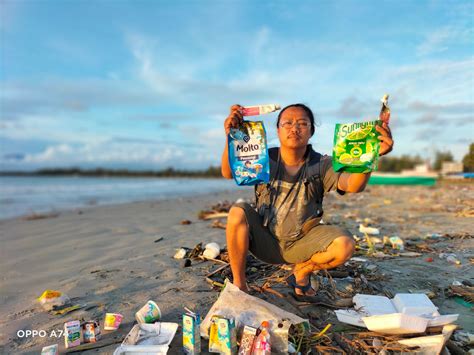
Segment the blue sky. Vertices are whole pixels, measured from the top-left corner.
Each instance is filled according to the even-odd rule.
[[[417,154],[430,159],[436,150],[450,150],[459,161],[474,138],[474,11],[472,1],[155,1],[148,0],[56,1],[38,0],[21,1],[1,0],[0,139],[0,167],[5,170],[29,170],[44,167],[103,167],[141,169],[158,169],[168,167],[197,169],[220,164],[220,157],[225,140],[223,124],[230,105],[237,103],[244,105],[277,103],[283,106],[302,101],[313,109],[320,124],[311,142],[318,151],[330,154],[335,123],[360,121],[377,118],[382,95],[389,92],[392,111],[392,128],[396,143],[392,155]],[[276,146],[275,115],[261,116],[266,126],[270,145]]]

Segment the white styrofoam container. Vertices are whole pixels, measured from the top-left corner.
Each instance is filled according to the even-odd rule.
[[[397,310],[402,313],[418,316],[424,315],[428,316],[432,316],[439,315],[437,312],[437,308],[428,297],[425,293],[413,294],[404,294],[400,293],[395,295],[393,299],[393,303]]]
[[[356,310],[363,312],[369,316],[396,313],[397,311],[394,306],[390,299],[384,296],[369,295],[363,294],[356,294],[353,298]]]
[[[426,318],[399,313],[393,313],[391,314],[378,315],[366,317],[362,317],[363,322],[369,330],[389,334],[400,334],[421,333],[426,330],[429,320]]]
[[[166,355],[168,351],[169,347],[166,345],[122,345],[114,351],[113,355],[136,355],[134,354],[141,355]]]
[[[450,324],[454,322],[458,319],[459,315],[460,314],[451,314],[447,315],[442,315],[431,318],[428,323],[428,327],[431,327],[445,325]]]
[[[335,310],[336,315],[338,320],[344,323],[350,324],[352,325],[361,327],[366,328],[365,324],[362,320],[362,315],[354,310],[350,309],[348,310]]]
[[[114,355],[137,354],[143,355],[146,354],[162,355],[167,353],[170,344],[176,333],[178,327],[178,323],[157,322],[153,324],[135,324],[125,338],[121,345],[114,351]],[[130,343],[131,339],[136,339],[140,329],[147,335],[139,345],[131,345]]]
[[[429,336],[399,340],[399,343],[407,346],[414,347],[416,346],[422,348],[416,352],[421,352],[424,354],[439,354],[442,350],[444,345],[445,339],[443,335],[432,335],[434,336]]]

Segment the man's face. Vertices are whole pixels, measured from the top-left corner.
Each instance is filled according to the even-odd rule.
[[[286,109],[281,116],[277,131],[281,146],[294,149],[306,147],[311,136],[311,122],[305,111],[301,108],[297,107],[291,107]]]

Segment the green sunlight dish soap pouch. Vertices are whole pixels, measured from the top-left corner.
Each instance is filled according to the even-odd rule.
[[[265,129],[262,121],[243,121],[239,128],[231,128],[228,137],[228,146],[229,162],[235,182],[239,185],[246,186],[269,182],[270,174],[269,160]],[[244,107],[243,116],[250,116],[273,112],[280,109],[280,105],[260,105],[262,106]]]
[[[333,154],[333,167],[336,172],[343,171],[351,173],[365,173],[377,170],[379,154],[380,142],[378,138],[380,134],[376,129],[376,126],[382,126],[383,120],[376,120],[376,121],[342,124],[336,124],[334,137]],[[390,111],[387,104],[388,94],[382,100],[382,109],[379,117],[386,119],[385,112]]]

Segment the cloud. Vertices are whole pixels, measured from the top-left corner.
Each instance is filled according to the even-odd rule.
[[[411,111],[418,112],[436,112],[439,114],[450,114],[469,113],[474,113],[474,102],[459,102],[443,104],[438,104],[428,103],[417,100],[407,103],[407,109]]]
[[[445,60],[427,61],[417,64],[398,66],[394,66],[386,69],[385,75],[385,81],[395,87],[399,90],[403,90],[406,94],[405,101],[419,99],[428,97],[435,102],[443,102],[447,104],[455,102],[472,102],[472,87],[474,83],[474,57],[471,56],[467,58],[459,60]]]
[[[114,136],[109,139],[108,142],[115,143],[123,144],[125,145],[129,144],[150,145],[154,146],[154,149],[158,149],[162,146],[167,145],[174,145],[178,144],[182,147],[187,148],[198,148],[202,146],[201,144],[195,142],[195,140],[189,141],[179,141],[168,139],[152,139],[132,137],[126,137]],[[195,134],[196,130],[194,129],[190,129],[190,135]]]
[[[23,161],[25,157],[25,154],[23,153],[9,153],[3,155],[3,159],[7,161]]]
[[[435,29],[427,33],[423,41],[417,46],[416,51],[417,56],[424,56],[441,53],[459,45],[472,44],[474,37],[474,29],[472,25],[472,6],[466,10],[471,14],[470,20],[469,18],[463,18],[462,13],[459,17],[459,13],[455,15],[455,19],[450,25]]]
[[[442,123],[443,119],[438,116],[439,115],[429,113],[428,114],[424,114],[417,118],[415,122],[415,123],[420,124],[438,124]]]
[[[328,113],[333,116],[338,118],[340,120],[348,120],[350,121],[359,120],[366,115],[370,114],[368,110],[370,106],[366,101],[364,101],[357,97],[351,95],[351,96],[345,98],[340,102],[340,106],[334,111]]]
[[[0,98],[2,105],[2,134],[19,140],[50,136],[54,142],[39,152],[29,152],[32,164],[76,161],[85,163],[125,164],[127,158],[130,163],[171,164],[172,156],[186,164],[206,164],[219,161],[224,139],[222,124],[230,105],[236,102],[243,104],[276,103],[284,105],[296,102],[307,103],[323,123],[313,142],[327,152],[331,147],[334,121],[377,118],[380,106],[379,99],[386,90],[391,94],[392,128],[402,137],[408,128],[412,132],[423,132],[429,123],[454,122],[451,126],[466,123],[472,109],[473,57],[452,56],[453,60],[423,59],[428,55],[460,41],[453,39],[461,24],[442,28],[425,37],[418,50],[425,57],[403,60],[404,65],[369,44],[348,38],[334,42],[324,34],[295,36],[270,20],[263,25],[243,26],[234,13],[223,12],[211,26],[205,26],[195,15],[173,41],[160,31],[152,35],[127,29],[123,38],[128,57],[119,62],[124,68],[107,68],[100,76],[85,78],[45,77],[41,80],[15,80],[2,83]],[[68,43],[55,41],[48,44],[64,54],[73,55],[78,49]],[[276,143],[273,116],[264,116],[270,140]],[[215,35],[216,28],[239,28]],[[234,4],[239,15],[246,16],[240,5]],[[216,14],[221,11],[201,9],[207,14]],[[446,130],[432,133],[440,135],[447,134]],[[408,138],[397,138],[401,141],[410,142]],[[165,159],[157,161],[156,154]]]
[[[12,121],[6,120],[2,122],[2,129],[0,136],[3,139],[25,140],[36,141],[63,142],[82,143],[103,141],[108,137],[99,131],[87,130],[88,123],[87,119],[81,122],[71,121],[68,116],[60,114],[54,116],[50,115],[26,114],[21,116],[21,119]]]
[[[55,114],[69,112],[85,112],[95,108],[135,106],[150,104],[157,104],[157,96],[133,82],[94,78],[73,79],[55,78],[50,78],[37,82],[12,81],[2,83],[2,90],[0,94],[0,98],[2,105],[1,120],[14,120],[29,114]]]
[[[433,143],[433,147],[436,147],[436,137],[439,137],[443,132],[443,128],[439,126],[435,127],[431,127],[422,129],[415,132],[415,140],[418,141],[429,141]],[[412,151],[413,147],[409,150]]]
[[[134,166],[140,166],[141,168],[160,169],[171,166],[178,169],[204,169],[210,166],[220,165],[221,146],[218,150],[212,149],[207,145],[195,143],[187,144],[187,143],[155,141],[143,139],[133,139],[121,137],[116,137],[107,141],[99,142],[78,144],[62,143],[49,145],[42,151],[35,153],[21,153],[4,155],[0,161],[2,165],[7,164],[14,169],[16,163],[25,168],[78,166],[101,167]]]
[[[449,47],[450,40],[455,37],[455,32],[452,28],[446,27],[428,34],[424,41],[417,47],[416,51],[418,56],[423,56],[434,53],[446,51]]]

